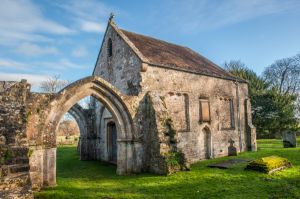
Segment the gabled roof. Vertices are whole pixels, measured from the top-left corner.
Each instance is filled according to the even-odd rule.
[[[136,54],[142,62],[154,66],[168,68],[176,70],[188,72],[230,80],[242,82],[246,82],[247,81],[238,78],[199,54],[189,48],[181,46],[147,36],[127,31],[128,30],[119,29],[111,19],[108,23],[130,47]]]
[[[170,68],[188,72],[223,78],[233,80],[244,81],[239,79],[238,79],[230,73],[226,71],[220,67],[199,54],[189,48],[170,43],[160,40],[146,36],[120,29],[119,29],[132,43],[139,51],[148,61],[152,65]]]

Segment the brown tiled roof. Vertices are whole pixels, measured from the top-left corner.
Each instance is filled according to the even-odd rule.
[[[146,36],[130,32],[125,30],[121,30],[126,36],[135,46],[145,58],[149,60],[150,64],[158,66],[166,67],[184,71],[190,72],[217,77],[228,79],[242,81],[231,74],[207,59],[189,48],[173,44],[160,40]]]

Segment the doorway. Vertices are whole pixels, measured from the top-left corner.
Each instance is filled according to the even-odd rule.
[[[108,161],[113,163],[116,164],[117,162],[117,130],[115,122],[109,122],[107,125],[107,136],[108,154]]]
[[[208,159],[212,158],[212,152],[211,147],[212,149],[211,144],[212,146],[211,139],[211,133],[208,128],[204,128],[203,130],[204,140],[204,155],[205,159]]]

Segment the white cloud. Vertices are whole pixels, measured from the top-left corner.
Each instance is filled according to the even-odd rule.
[[[79,48],[75,48],[72,52],[72,55],[76,57],[85,57],[88,53],[85,47],[77,47]]]
[[[81,21],[80,23],[80,27],[82,31],[89,32],[96,32],[96,33],[100,32],[104,32],[105,30],[105,25],[98,23],[90,21],[79,20]]]
[[[56,1],[55,5],[61,8],[70,13],[75,17],[78,17],[78,19],[90,20],[93,21],[98,19],[100,20],[104,18],[107,19],[112,9],[107,6],[103,3],[99,1],[95,0],[87,0],[83,1],[81,0],[73,0],[71,1],[63,1],[65,2],[60,1]]]
[[[29,0],[2,0],[0,8],[0,35],[1,41],[8,43],[13,40],[16,39],[28,41],[44,40],[44,36],[39,35],[39,33],[62,34],[69,34],[74,32],[69,28],[65,26],[48,19],[43,16],[41,9],[34,4]]]
[[[30,70],[30,67],[27,65],[21,62],[16,61],[8,59],[0,59],[0,68],[16,69],[19,70]]]
[[[97,33],[106,31],[105,30],[106,22],[109,16],[109,15],[114,9],[107,6],[103,3],[99,1],[95,0],[88,0],[84,1],[80,0],[74,0],[70,1],[64,1],[64,3],[60,2],[62,1],[57,1],[53,4],[62,9],[66,12],[68,12],[75,22],[81,31],[89,32],[93,32]]]
[[[190,33],[190,32],[207,30],[216,29],[234,24],[259,17],[288,11],[300,6],[300,0],[253,0],[249,1],[233,0],[222,0],[218,1],[202,0],[190,0],[182,1],[179,0],[175,1],[169,1],[164,4],[162,8],[168,7],[168,13],[160,9],[154,10],[149,16],[154,17],[161,16],[161,13],[164,13],[162,24],[166,27],[170,26],[170,24],[177,30],[184,32]]]
[[[56,69],[57,70],[64,70],[77,69],[81,69],[85,68],[85,65],[79,65],[72,62],[67,59],[60,59],[59,61],[55,62],[37,62],[33,64],[36,66],[37,66],[41,67],[45,69],[52,70]]]
[[[50,77],[48,76],[47,76],[39,74],[35,74],[17,73],[10,73],[0,72],[0,80],[3,81],[21,81],[22,79],[26,79],[31,85],[36,86],[40,85],[41,82],[46,80]]]
[[[32,43],[26,43],[28,42],[24,43],[23,43],[18,46],[15,51],[20,54],[25,55],[31,56],[48,55],[54,55],[59,53],[59,51],[58,49],[54,47],[50,47],[46,46],[47,47],[41,47],[37,45]]]
[[[25,62],[16,61],[10,59],[6,59],[0,58],[0,68],[2,69],[6,69],[12,71],[20,71],[18,70],[30,72],[29,73],[37,71],[45,73],[50,73],[54,74],[58,71],[68,70],[73,69],[82,69],[86,68],[86,64],[82,65],[81,65],[74,63],[67,59],[61,59],[57,61],[50,62],[46,61]]]

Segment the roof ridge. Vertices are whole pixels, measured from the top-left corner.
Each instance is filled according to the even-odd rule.
[[[145,37],[155,40],[165,43],[176,46],[184,48],[186,48],[190,49],[189,47],[178,44],[172,43],[171,42],[156,38],[151,36],[138,33],[130,31],[123,29],[120,28],[119,30],[128,32],[129,33],[135,34],[136,35]]]

